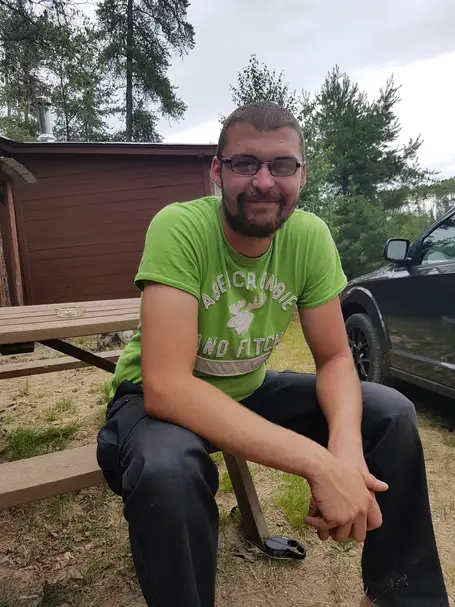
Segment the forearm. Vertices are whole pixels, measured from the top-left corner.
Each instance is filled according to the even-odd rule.
[[[208,440],[219,448],[244,457],[245,459],[301,476],[310,480],[318,475],[329,455],[326,449],[314,442],[289,430],[274,424],[249,410],[206,382],[191,376],[186,376],[180,379],[167,381],[144,382],[145,406],[149,414],[185,427]]]
[[[331,358],[317,370],[317,395],[320,406],[327,420],[329,428],[329,442],[347,439],[353,443],[361,443],[362,397],[359,381],[350,355]]]

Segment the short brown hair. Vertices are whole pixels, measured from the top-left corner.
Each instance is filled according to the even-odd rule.
[[[296,131],[300,139],[302,158],[305,159],[305,147],[303,135],[301,127],[295,117],[290,111],[279,105],[271,102],[262,101],[249,104],[238,108],[229,115],[225,120],[219,137],[217,149],[217,156],[220,160],[226,145],[229,128],[235,124],[240,123],[250,124],[257,130],[266,132],[288,127]]]

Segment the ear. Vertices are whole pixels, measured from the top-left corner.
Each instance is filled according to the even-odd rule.
[[[212,181],[221,189],[221,174],[222,166],[217,156],[214,156],[212,160],[210,173]]]
[[[301,169],[300,188],[303,188],[306,182],[306,163],[303,163]]]

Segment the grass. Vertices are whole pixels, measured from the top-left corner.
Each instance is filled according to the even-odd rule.
[[[212,460],[218,465],[216,466],[218,466],[223,463],[224,460],[223,455],[221,451],[219,451],[212,454],[211,455]]]
[[[277,503],[282,509],[287,520],[293,529],[300,531],[306,527],[304,520],[308,513],[311,500],[311,490],[305,479],[295,475],[285,473],[283,476],[283,482],[284,486],[280,493],[276,499]]]
[[[23,386],[19,391],[17,395],[19,397],[24,397],[29,396],[30,392],[30,384],[29,379],[26,379]]]
[[[77,426],[75,424],[62,428],[54,428],[54,427],[35,430],[28,428],[18,428],[13,430],[8,433],[5,440],[6,444],[4,451],[8,460],[13,461],[27,458],[63,449],[67,446],[76,432]]]
[[[62,414],[67,413],[74,413],[76,409],[72,397],[64,397],[59,399],[53,407],[48,412],[46,416],[46,420],[50,422],[56,421],[60,418]]]
[[[98,396],[97,403],[99,405],[106,404],[110,401],[111,380],[106,380],[95,386],[90,389],[90,392]]]
[[[233,492],[233,488],[231,479],[228,472],[224,471],[220,476],[219,487],[220,492],[225,493],[231,493]]]
[[[279,346],[275,349],[268,362],[268,368],[280,371],[291,370],[303,373],[310,373],[314,372],[314,362],[310,351],[304,339],[299,320],[295,318],[290,324]]]

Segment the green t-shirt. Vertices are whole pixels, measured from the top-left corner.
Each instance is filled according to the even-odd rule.
[[[220,198],[208,197],[190,202],[169,204],[153,218],[147,233],[144,252],[134,283],[141,291],[148,280],[176,287],[193,295],[199,300],[198,329],[198,348],[194,374],[212,384],[237,401],[244,399],[259,387],[264,379],[267,360],[281,339],[290,321],[295,307],[312,308],[322,305],[340,294],[346,284],[338,253],[328,228],[322,220],[312,214],[297,209],[276,234],[267,252],[259,258],[248,258],[233,250],[226,240],[222,226]],[[141,325],[138,331],[126,346],[118,362],[112,385],[112,395],[123,379],[141,384]]]

